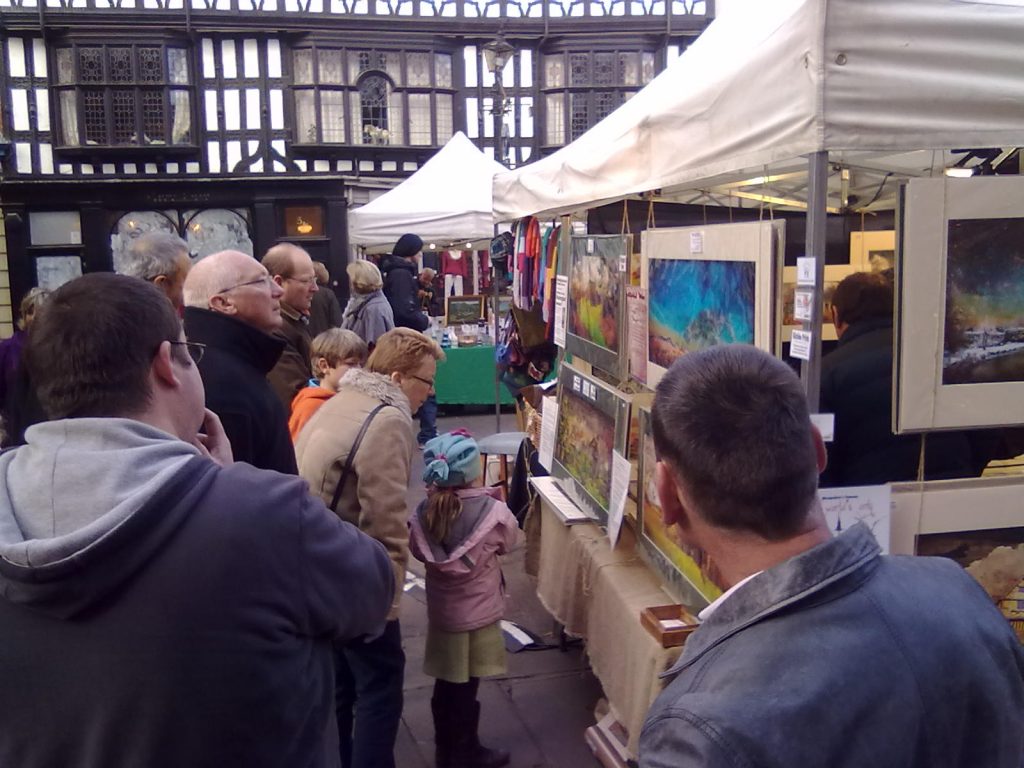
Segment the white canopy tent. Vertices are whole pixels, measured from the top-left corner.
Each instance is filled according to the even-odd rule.
[[[934,173],[954,162],[948,149],[1022,146],[1024,135],[1024,0],[736,0],[732,14],[717,20],[672,65],[632,99],[576,141],[548,157],[494,177],[494,215],[497,220],[564,213],[645,192],[658,191],[659,199],[720,201],[725,194],[771,202],[807,199],[807,156],[826,151],[835,168],[827,182],[829,208],[846,209],[846,195],[860,191],[850,208],[878,207],[881,180]]]
[[[505,168],[485,155],[461,132],[457,132],[451,140],[417,171],[398,186],[364,206],[350,210],[348,218],[350,242],[358,245],[391,247],[405,232],[414,232],[427,241],[444,243],[490,239],[493,235],[492,210],[492,179]]]

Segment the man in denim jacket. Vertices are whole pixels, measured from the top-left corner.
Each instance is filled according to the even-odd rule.
[[[1019,767],[1024,751],[1024,655],[1009,626],[977,584],[956,564],[946,559],[881,556],[872,534],[861,524],[833,538],[816,500],[817,475],[826,463],[821,437],[811,425],[800,382],[785,364],[752,347],[734,345],[688,354],[676,362],[659,386],[653,412],[658,490],[666,519],[688,543],[702,548],[717,566],[728,591],[701,613],[702,625],[689,639],[681,658],[668,674],[675,677],[651,708],[640,739],[640,768],[691,766],[798,766],[802,768]]]

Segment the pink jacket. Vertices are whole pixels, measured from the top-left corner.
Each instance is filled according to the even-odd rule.
[[[410,552],[426,566],[426,590],[429,622],[434,629],[449,632],[471,631],[487,626],[501,619],[504,609],[504,595],[503,580],[498,557],[516,544],[520,537],[517,521],[505,504],[493,495],[494,489],[473,489],[457,490],[464,508],[444,546],[432,539],[427,531],[425,518],[427,501],[422,502],[410,521]]]

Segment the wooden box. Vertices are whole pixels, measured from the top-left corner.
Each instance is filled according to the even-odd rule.
[[[698,620],[687,611],[682,605],[673,605],[653,606],[644,609],[641,613],[641,623],[658,641],[664,649],[683,645],[688,637],[699,625]]]

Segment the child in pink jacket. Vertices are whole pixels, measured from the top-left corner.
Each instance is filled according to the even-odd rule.
[[[426,442],[424,480],[428,485],[428,498],[420,504],[410,522],[410,551],[425,564],[428,624],[424,672],[436,679],[431,705],[434,719],[437,768],[497,768],[509,764],[509,753],[482,747],[477,736],[481,708],[477,698],[480,677],[506,673],[505,649],[500,624],[504,607],[504,590],[499,558],[518,541],[519,529],[515,518],[493,489],[480,487],[481,463],[478,445],[465,430],[456,430]]]

